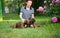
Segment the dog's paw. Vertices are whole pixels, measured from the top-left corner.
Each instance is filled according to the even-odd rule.
[[[34,27],[32,24],[31,27]]]

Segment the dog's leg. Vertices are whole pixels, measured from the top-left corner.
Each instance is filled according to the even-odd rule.
[[[21,28],[24,28],[24,23],[21,22]]]
[[[35,24],[35,19],[31,19],[31,23],[35,29],[37,26],[36,22]]]
[[[37,25],[34,21],[33,27],[34,25],[34,28],[37,28]]]
[[[28,19],[27,22],[27,27],[30,27],[31,24],[30,23],[31,20]]]

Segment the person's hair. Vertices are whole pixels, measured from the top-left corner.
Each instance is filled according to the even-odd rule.
[[[27,1],[31,1],[33,0],[29,0]]]
[[[28,1],[32,1],[33,0],[29,0],[25,3],[25,7],[24,7],[26,10],[26,6]],[[32,9],[32,5],[31,4],[30,9]]]

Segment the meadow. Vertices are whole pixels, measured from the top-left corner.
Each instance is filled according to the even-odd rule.
[[[16,28],[14,29],[10,26],[13,26],[15,23],[20,21],[20,19],[18,17],[19,20],[15,19],[17,20],[9,19],[11,20],[4,20],[0,22],[0,38],[60,38],[60,22],[56,23],[51,22],[51,17],[41,16],[37,17],[39,16],[35,16],[36,24],[37,22],[40,27],[34,28]],[[13,16],[12,17],[13,19]],[[6,17],[6,19],[7,19],[7,18]]]

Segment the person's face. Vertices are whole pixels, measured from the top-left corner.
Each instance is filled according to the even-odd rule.
[[[32,5],[32,1],[28,1],[27,4],[28,8],[29,7]]]

